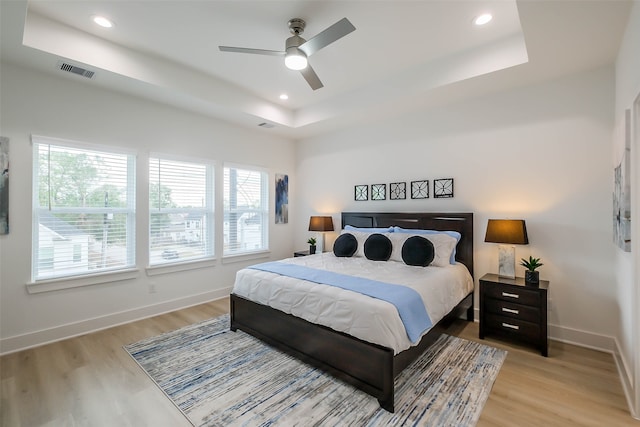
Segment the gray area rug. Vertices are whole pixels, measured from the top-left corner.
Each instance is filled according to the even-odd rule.
[[[444,334],[395,380],[396,413],[392,414],[380,408],[376,399],[326,374],[268,346],[244,332],[230,332],[229,319],[226,315],[128,345],[125,349],[195,426],[471,426],[475,425],[506,355],[505,351]]]

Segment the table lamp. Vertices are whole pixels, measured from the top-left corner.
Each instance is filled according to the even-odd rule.
[[[484,242],[499,243],[499,276],[509,278],[515,278],[515,248],[514,244],[529,244],[525,221],[520,219],[516,220],[494,219],[489,219],[488,222]]]
[[[311,216],[310,218],[308,231],[322,232],[322,243],[321,252],[324,252],[324,233],[328,231],[334,231],[333,221],[331,216]]]

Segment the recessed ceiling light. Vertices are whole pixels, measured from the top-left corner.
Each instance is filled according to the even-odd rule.
[[[278,97],[282,100],[287,100],[289,98],[287,94],[282,94]]]
[[[94,15],[92,18],[93,22],[102,27],[107,28],[112,28],[114,25],[112,21],[102,16]]]
[[[474,24],[479,26],[484,25],[491,21],[492,19],[492,15],[488,13],[487,13],[480,15],[474,19]]]

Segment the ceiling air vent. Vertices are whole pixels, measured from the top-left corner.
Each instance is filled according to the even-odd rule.
[[[85,77],[90,79],[94,76],[95,72],[64,62],[60,62],[56,65],[58,69]]]
[[[258,124],[259,127],[267,128],[268,129],[276,127],[273,124],[265,122]]]

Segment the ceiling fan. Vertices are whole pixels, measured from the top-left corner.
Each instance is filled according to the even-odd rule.
[[[319,50],[345,36],[356,29],[346,17],[327,28],[309,40],[306,40],[300,36],[304,31],[306,23],[303,19],[297,18],[293,18],[287,22],[290,30],[293,35],[286,40],[284,51],[280,51],[224,46],[219,46],[219,49],[224,52],[244,53],[277,56],[284,56],[287,68],[300,71],[302,75],[314,91],[324,86],[313,69],[308,63],[307,58]]]

